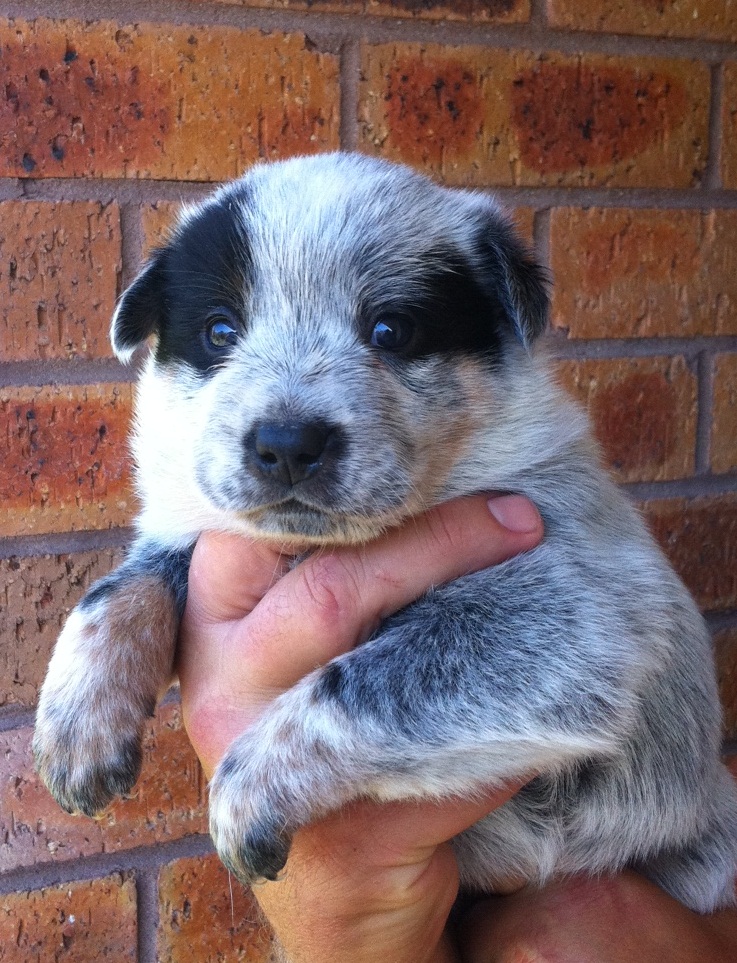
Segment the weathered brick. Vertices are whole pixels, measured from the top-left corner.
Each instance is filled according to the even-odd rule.
[[[108,333],[109,321],[114,307],[121,267],[121,242],[118,206],[83,202],[61,203],[6,201],[0,204],[0,290],[3,296],[0,305],[0,360],[7,361],[84,357],[106,357],[111,355]]]
[[[135,880],[127,874],[114,874],[105,878],[63,884],[35,891],[12,893],[3,896],[0,906],[0,963],[98,963],[103,960],[120,963],[137,961],[136,900]]]
[[[665,499],[648,502],[644,507],[653,532],[702,609],[710,611],[737,607],[737,495],[728,494],[716,497],[703,497],[692,499]]]
[[[559,373],[563,384],[587,407],[608,462],[623,482],[667,480],[688,477],[694,473],[697,412],[697,384],[695,375],[690,371],[683,357],[650,357],[625,359],[572,361],[559,364]]]
[[[6,442],[0,466],[0,488],[3,492],[3,509],[0,515],[0,536],[106,528],[128,524],[131,519],[134,501],[130,485],[127,434],[130,420],[132,387],[126,383],[89,386],[50,386],[0,389],[0,435]]]
[[[122,550],[104,549],[84,553],[22,558],[14,557],[0,561],[0,705],[16,704],[29,706],[35,703],[40,685],[43,680],[53,645],[67,615],[93,581],[112,569],[122,558]]]
[[[644,210],[559,208],[551,211],[551,266],[554,278],[552,323],[573,338],[614,338],[737,334],[737,249],[732,240],[737,234],[737,211]]]
[[[591,55],[569,56],[471,47],[455,48],[421,44],[390,44],[363,47],[360,117],[362,149],[422,168],[455,184],[687,187],[700,181],[707,155],[710,78],[707,66],[692,61]]]
[[[218,180],[234,177],[253,161],[298,153],[310,153],[338,146],[339,104],[338,57],[313,50],[305,37],[223,27],[185,27],[37,19],[31,22],[4,20],[0,29],[0,88],[6,92],[0,103],[0,175],[24,177],[142,177],[191,180]]]
[[[246,963],[266,963],[270,960],[271,934],[261,919],[256,903],[250,893],[234,880],[229,880],[228,873],[216,856],[181,859],[162,868],[159,875],[159,906],[158,963],[218,963],[225,960]]]
[[[176,220],[177,213],[183,205],[173,202],[160,201],[143,207],[141,213],[143,240],[143,249],[144,255],[148,254],[153,248],[165,242],[169,231]]]
[[[514,23],[527,22],[530,12],[529,0],[215,0],[226,4],[275,9],[310,10],[325,12],[347,13],[438,20],[468,20],[486,22]]]
[[[737,627],[716,632],[714,639],[717,670],[721,700],[724,712],[724,730],[725,738],[731,741],[737,740]]]
[[[117,851],[207,832],[204,778],[181,723],[181,712],[178,704],[170,703],[159,708],[156,718],[147,725],[144,744],[144,760],[142,774],[130,797],[116,802],[98,819],[70,815],[61,810],[36,775],[30,748],[32,729],[24,728],[0,733],[0,871],[19,866],[61,861],[96,853]]]
[[[583,0],[547,0],[547,12],[551,25],[568,29],[660,36],[690,37],[702,39],[725,40],[737,40],[737,7],[732,0],[642,0]]]
[[[723,183],[726,188],[737,189],[737,62],[728,62],[724,67],[724,85],[722,101],[722,126],[723,130],[721,171]]]
[[[718,355],[715,360],[713,414],[711,437],[711,462],[712,470],[717,473],[724,473],[737,470],[737,354]]]

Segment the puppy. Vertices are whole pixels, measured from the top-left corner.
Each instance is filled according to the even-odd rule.
[[[539,883],[556,874],[637,869],[687,905],[703,913],[732,903],[737,865],[737,795],[719,756],[720,720],[709,636],[693,602],[629,504],[602,469],[585,417],[557,388],[536,342],[546,323],[545,280],[493,201],[482,194],[445,189],[404,168],[360,156],[329,155],[261,166],[183,215],[168,244],[156,252],[120,301],[112,322],[112,344],[123,361],[150,338],[154,347],[140,379],[134,445],[142,506],[135,540],[123,566],[94,585],[70,616],[56,646],[40,699],[34,746],[39,773],[63,808],[92,815],[133,786],[139,772],[141,728],[170,682],[178,622],[185,604],[189,560],[198,534],[207,528],[320,547],[362,542],[443,500],[484,489],[524,493],[538,506],[546,525],[543,544],[518,558],[436,588],[382,624],[367,643],[317,670],[276,701],[263,718],[233,743],[213,778],[210,795],[211,831],[221,858],[245,884],[280,873],[295,829],[359,796],[386,800],[471,794],[505,780],[540,773],[508,803],[453,841],[464,887],[487,891],[509,876]]]

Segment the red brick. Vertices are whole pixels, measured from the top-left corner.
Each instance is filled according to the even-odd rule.
[[[724,758],[723,760],[729,769],[733,776],[737,779],[737,755],[731,755]]]
[[[714,473],[726,473],[737,469],[737,354],[724,354],[715,358],[714,383],[713,417],[711,437],[711,466]]]
[[[142,776],[129,798],[115,802],[98,820],[69,815],[59,808],[35,773],[30,747],[32,729],[26,728],[0,733],[0,872],[14,867],[67,860],[96,853],[119,851],[207,832],[204,778],[182,726],[180,707],[171,703],[159,708],[156,718],[147,725]]]
[[[11,893],[3,896],[0,908],[0,963],[98,963],[102,960],[120,963],[137,961],[136,902],[135,880],[128,875],[114,874],[108,877],[88,881],[67,883],[27,893]]]
[[[0,514],[0,535],[16,535],[106,528],[129,524],[134,506],[128,467],[127,434],[130,420],[132,387],[128,384],[89,386],[50,386],[0,389],[0,437],[5,438],[5,449],[0,466],[0,488],[3,492],[3,510]]]
[[[601,209],[562,208],[551,211],[551,266],[554,279],[552,323],[573,338],[622,338],[737,334],[737,248],[732,241],[737,233],[737,211],[720,210],[716,211]]]
[[[0,289],[3,293],[0,309],[0,358],[4,361],[40,360],[81,357],[107,357],[111,355],[108,330],[117,292],[121,265],[121,242],[118,206],[114,204],[105,206],[98,203],[40,203],[20,201],[0,202]]]
[[[732,0],[660,0],[583,0],[547,0],[547,12],[551,25],[568,29],[660,36],[686,37],[717,40],[737,40],[736,11]]]
[[[587,407],[608,462],[623,482],[671,480],[691,476],[695,468],[697,405],[697,381],[682,357],[656,357],[650,358],[572,361],[563,363],[558,367],[562,382]]]
[[[0,583],[3,587],[0,608],[0,706],[14,704],[29,706],[35,703],[40,685],[43,680],[53,645],[67,615],[93,581],[110,571],[122,558],[122,550],[104,549],[84,553],[0,560]]]
[[[737,740],[737,627],[716,633],[714,641],[715,645],[716,661],[721,700],[724,712],[724,730],[725,738],[731,741]]]
[[[737,495],[730,494],[716,497],[704,497],[692,499],[666,499],[649,502],[644,506],[653,532],[702,609],[710,611],[735,608],[737,604]]]
[[[315,11],[439,20],[468,20],[484,22],[517,23],[528,21],[530,12],[529,0],[215,0],[225,4],[274,9],[308,10]]]
[[[173,202],[162,202],[145,206],[141,212],[144,255],[148,254],[153,248],[165,242],[169,232],[176,220],[176,215],[183,205]]]
[[[339,102],[338,57],[314,51],[304,36],[275,34],[224,27],[185,27],[37,19],[31,22],[5,20],[0,28],[0,88],[6,92],[0,106],[0,175],[23,177],[142,177],[190,180],[218,180],[234,177],[253,161],[298,153],[310,153],[338,146]]]
[[[570,56],[469,47],[455,48],[415,44],[364,46],[360,105],[361,143],[365,150],[424,169],[452,183],[475,185],[653,186],[686,187],[699,182],[707,158],[710,79],[708,67],[692,61],[588,55]]]
[[[723,130],[722,153],[722,178],[725,188],[737,189],[737,62],[728,62],[724,67],[724,85],[722,103],[722,124]]]
[[[158,963],[218,963],[225,960],[244,963],[266,963],[271,960],[272,938],[267,926],[263,923],[253,896],[235,880],[231,879],[217,857],[213,856],[182,859],[163,867],[159,876],[159,910]]]

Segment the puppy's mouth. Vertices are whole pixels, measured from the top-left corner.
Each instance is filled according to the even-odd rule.
[[[243,515],[245,521],[260,535],[271,539],[288,540],[293,539],[308,545],[328,545],[353,544],[369,541],[377,537],[390,526],[397,523],[397,519],[375,518],[359,515],[350,515],[333,511],[304,502],[293,496],[280,501],[251,510]]]

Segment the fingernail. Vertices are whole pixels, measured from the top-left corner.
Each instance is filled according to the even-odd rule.
[[[529,533],[539,530],[542,524],[540,515],[536,507],[527,499],[518,495],[508,495],[491,498],[487,503],[490,512],[501,525],[512,532],[523,533]]]

